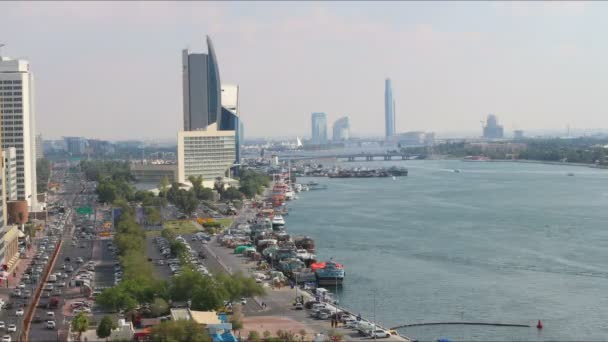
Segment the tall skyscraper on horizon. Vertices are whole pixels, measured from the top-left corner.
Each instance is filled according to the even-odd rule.
[[[503,126],[498,124],[498,119],[496,115],[490,114],[487,117],[486,124],[483,129],[483,137],[487,139],[503,139],[504,133]]]
[[[192,53],[186,49],[182,51],[183,77],[183,89],[184,131],[204,130],[210,125],[217,122],[219,128],[221,124],[221,87],[219,70],[217,60],[211,39],[207,36],[206,41],[208,49],[208,54],[200,53]]]
[[[390,78],[385,79],[385,137],[388,138],[393,136],[396,134],[395,125],[395,102],[393,98],[392,89],[392,84]]]
[[[38,211],[37,196],[36,163],[36,135],[34,93],[34,78],[27,60],[15,60],[0,56],[0,103],[2,140],[2,151],[14,146],[16,153],[17,175],[17,195],[18,199],[27,201],[31,211]]]
[[[335,121],[333,125],[333,135],[332,140],[336,142],[346,141],[349,139],[350,135],[350,129],[349,118],[346,116],[344,116]]]
[[[312,140],[313,144],[321,145],[327,143],[327,118],[325,113],[316,112],[318,113],[312,113],[311,117],[312,131]]]

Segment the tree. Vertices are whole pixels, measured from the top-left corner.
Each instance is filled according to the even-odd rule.
[[[233,187],[230,187],[224,191],[221,196],[221,199],[224,200],[234,200],[241,199],[242,195],[240,191],[237,189]]]
[[[114,330],[117,326],[117,325],[111,316],[105,315],[102,319],[96,331],[98,337],[104,339],[110,336],[113,328]]]
[[[307,331],[305,329],[301,329],[300,328],[299,333],[301,337],[301,342],[303,342],[304,341],[307,334]]]
[[[82,333],[86,331],[88,329],[89,323],[89,319],[84,312],[79,312],[72,321],[71,325],[72,331],[74,331],[78,333],[78,340],[82,339],[81,338]]]
[[[191,320],[177,320],[175,321],[164,321],[152,328],[151,335],[153,341],[164,342],[185,341],[192,341],[203,342],[212,341],[206,330],[203,326]]]
[[[223,178],[221,177],[217,177],[215,180],[214,184],[214,188],[220,195],[223,194],[224,190],[224,185]]]
[[[166,197],[167,192],[169,189],[170,184],[169,180],[167,176],[166,176],[164,177],[163,177],[159,185],[160,194],[164,197]]]
[[[213,190],[209,188],[202,188],[199,194],[198,195],[198,199],[200,200],[204,200],[208,201],[213,199]]]
[[[271,336],[271,332],[267,330],[266,329],[263,333],[263,336],[265,340],[269,338]]]
[[[236,307],[230,321],[232,324],[232,328],[234,331],[238,331],[242,329],[243,327],[242,314],[241,307],[239,306],[237,307]]]
[[[118,196],[118,192],[116,187],[114,184],[104,181],[98,185],[98,186],[96,190],[97,196],[98,194],[98,199],[100,202],[107,203],[112,203],[116,200]]]
[[[196,197],[192,191],[188,191],[180,189],[177,193],[175,205],[185,214],[189,217],[195,211],[198,205],[198,201]]]
[[[252,342],[261,342],[261,338],[259,332],[252,330],[251,332],[250,330],[248,336],[247,341]]]
[[[155,298],[150,308],[153,316],[156,317],[160,316],[167,312],[169,310],[169,306],[167,302],[164,299],[160,298]]]

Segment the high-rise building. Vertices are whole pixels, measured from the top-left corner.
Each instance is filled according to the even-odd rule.
[[[241,125],[239,114],[238,98],[239,88],[235,85],[227,85],[221,86],[218,63],[211,40],[207,37],[208,54],[199,53],[195,54],[186,50],[182,51],[183,71],[183,90],[184,124],[183,131],[178,133],[178,180],[183,183],[191,176],[201,176],[208,181],[225,175],[232,166],[240,163],[240,145],[239,132]]]
[[[37,134],[36,137],[36,143],[35,141],[36,147],[36,159],[39,159],[44,158],[44,154],[43,149],[44,144],[43,139],[41,134]]]
[[[16,148],[17,166],[17,191],[18,199],[26,200],[33,211],[38,210],[37,198],[36,169],[36,153],[34,91],[34,77],[30,70],[29,62],[24,60],[15,60],[0,56],[0,108],[2,112],[1,124],[2,128],[2,150],[12,147]]]
[[[212,124],[204,131],[182,131],[178,133],[178,178],[179,182],[186,182],[189,176],[202,176],[205,181],[213,180],[217,177],[221,177],[225,176],[227,170],[233,165],[236,158],[235,143],[235,131],[221,131],[216,129],[218,125]]]
[[[325,113],[312,113],[311,119],[312,125],[312,140],[313,144],[323,145],[327,143],[327,119]]]
[[[524,137],[524,131],[522,130],[515,130],[514,133],[514,139],[523,139]]]
[[[483,129],[483,137],[487,139],[502,139],[504,134],[503,133],[503,126],[498,124],[498,119],[494,114],[489,114],[487,117],[486,124]]]
[[[338,142],[342,141],[346,141],[349,139],[350,135],[350,130],[349,119],[347,116],[343,116],[345,117],[340,118],[334,122],[333,127],[333,141]]]
[[[388,138],[393,136],[396,134],[395,123],[395,102],[393,98],[392,87],[391,81],[388,77],[385,81],[385,137]]]
[[[66,145],[66,149],[68,153],[74,156],[81,156],[85,154],[86,154],[87,143],[87,139],[83,137],[64,137],[64,140]]]
[[[5,176],[3,184],[5,193],[5,199],[9,201],[13,201],[18,199],[17,184],[17,159],[16,150],[13,146],[2,151],[2,155],[4,160]]]
[[[221,88],[222,119],[221,122],[220,130],[232,130],[236,131],[235,147],[236,151],[236,164],[240,164],[240,148],[242,141],[242,131],[243,125],[239,110],[239,85],[223,84]]]
[[[183,76],[183,87],[184,131],[204,130],[208,126],[217,122],[219,127],[221,127],[221,88],[219,69],[213,45],[209,37],[206,38],[208,50],[208,54],[200,53],[192,53],[188,50],[182,50]]]

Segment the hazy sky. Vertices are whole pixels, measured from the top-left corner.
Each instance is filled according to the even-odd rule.
[[[564,129],[568,123],[577,128],[608,128],[606,109],[608,84],[608,3],[524,2],[243,2],[111,2],[0,2],[0,42],[6,43],[2,55],[29,59],[36,77],[37,129],[46,137],[77,135],[107,139],[144,138],[174,138],[182,120],[181,48],[205,52],[204,35],[211,35],[218,57],[222,83],[239,83],[242,116],[247,136],[310,136],[310,112],[326,111],[330,125],[343,114],[350,116],[352,135],[382,135],[384,131],[384,78],[393,78],[397,131],[430,130],[438,132],[475,131],[488,113],[495,113],[507,129]]]

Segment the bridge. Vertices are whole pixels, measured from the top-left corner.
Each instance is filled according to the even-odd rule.
[[[279,160],[289,160],[293,161],[300,160],[329,159],[335,159],[341,161],[347,161],[351,162],[358,161],[373,161],[382,160],[386,161],[395,160],[403,160],[418,159],[420,155],[414,155],[397,152],[392,152],[390,153],[384,152],[382,153],[368,153],[346,154],[337,154],[315,155],[303,155],[283,156],[279,156]]]
[[[522,324],[496,323],[478,322],[431,322],[429,323],[420,323],[404,324],[390,328],[392,330],[410,327],[422,326],[439,325],[470,325],[485,326],[508,327],[515,327],[530,328],[532,325]]]

